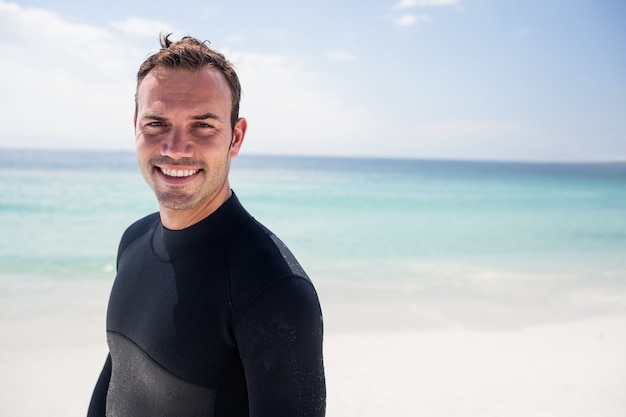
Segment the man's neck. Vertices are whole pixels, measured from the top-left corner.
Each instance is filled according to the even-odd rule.
[[[202,205],[186,210],[182,210],[172,209],[161,206],[159,210],[162,224],[168,229],[173,230],[181,230],[190,227],[208,217],[226,202],[232,195],[232,191],[229,186],[225,188],[224,192],[221,192],[212,199]]]

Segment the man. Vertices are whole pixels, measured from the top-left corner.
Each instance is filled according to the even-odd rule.
[[[284,244],[244,210],[229,186],[228,174],[231,159],[239,153],[248,123],[238,116],[241,86],[230,62],[204,43],[188,36],[173,43],[168,35],[161,38],[161,50],[148,58],[139,68],[136,95],[135,124],[137,157],[143,176],[158,198],[159,211],[131,225],[122,237],[118,253],[117,276],[111,292],[107,316],[107,340],[110,352],[93,394],[87,416],[129,417],[252,416],[323,416],[325,412],[325,383],[322,359],[322,317],[317,295],[307,275]]]

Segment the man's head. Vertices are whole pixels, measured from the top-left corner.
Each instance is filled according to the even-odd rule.
[[[178,41],[170,41],[171,34],[160,36],[161,50],[147,58],[140,67],[137,76],[137,90],[148,73],[156,68],[198,70],[210,67],[220,72],[225,78],[231,90],[232,107],[230,121],[233,129],[239,116],[239,107],[241,95],[241,86],[233,65],[221,53],[210,48],[206,43],[192,37],[184,37]],[[137,114],[137,95],[135,101],[135,117]]]
[[[169,42],[165,36],[162,41],[164,47],[160,52],[148,58],[139,71],[136,95],[135,126],[135,143],[139,165],[146,181],[153,190],[159,202],[162,224],[171,229],[185,228],[208,216],[230,197],[231,193],[228,177],[230,162],[239,152],[247,129],[247,119],[238,117],[239,83],[230,63],[220,54],[208,48],[204,43],[192,38],[185,38],[177,42]]]

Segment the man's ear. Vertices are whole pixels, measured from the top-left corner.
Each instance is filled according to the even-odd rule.
[[[237,156],[241,148],[245,135],[247,128],[247,120],[244,118],[239,118],[237,121],[233,130],[233,135],[230,148],[229,155],[231,159]]]

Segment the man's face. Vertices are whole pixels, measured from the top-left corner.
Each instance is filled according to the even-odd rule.
[[[156,67],[145,77],[138,88],[137,99],[137,111],[135,122],[137,158],[144,178],[155,193],[162,210],[186,211],[186,215],[203,218],[219,207],[230,195],[228,176],[230,161],[239,151],[246,128],[245,119],[240,119],[233,130],[230,123],[231,94],[227,81],[221,73],[209,67],[196,71]]]

